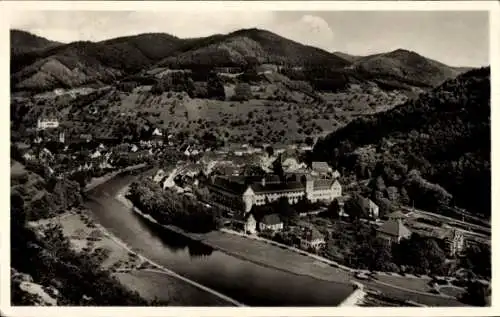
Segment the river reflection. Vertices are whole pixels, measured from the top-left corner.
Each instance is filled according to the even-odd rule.
[[[131,181],[132,176],[120,176],[104,185],[97,188],[90,193],[91,199],[86,202],[96,220],[116,236],[142,255],[163,266],[181,275],[249,306],[336,306],[346,298],[353,290],[351,285],[324,281],[305,276],[298,275],[253,263],[224,253],[162,227],[147,220],[114,199],[117,192]]]
[[[193,240],[183,235],[169,230],[158,224],[153,223],[150,221],[134,213],[135,217],[142,223],[146,226],[150,228],[151,232],[152,232],[163,241],[168,241],[168,244],[166,244],[171,251],[176,252],[180,251],[184,252],[187,250],[188,254],[193,258],[202,257],[207,257],[211,255],[214,250],[212,247],[206,245],[201,242]]]

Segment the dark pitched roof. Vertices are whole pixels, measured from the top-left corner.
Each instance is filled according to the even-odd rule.
[[[463,238],[464,234],[455,229],[451,229],[446,231],[445,230],[444,239],[448,239],[453,240],[456,238]]]
[[[334,181],[335,180],[327,179],[315,179],[313,185],[314,190],[323,189],[328,189],[333,185]]]
[[[246,213],[237,213],[239,214],[235,215],[234,220],[244,222],[249,221],[247,220],[251,217],[253,217],[255,221],[255,216],[250,212]]]
[[[256,183],[261,183],[264,178],[266,184],[276,183],[280,183],[281,181],[278,175],[265,175],[264,177],[260,176],[245,176],[233,177],[233,179],[239,181],[239,182]]]
[[[251,187],[255,193],[292,192],[290,191],[301,191],[305,189],[304,184],[299,181],[280,182],[279,178],[276,175],[266,176],[265,184],[262,184],[262,177],[258,176],[237,176],[225,177],[219,176],[214,179],[212,186],[237,194],[243,194],[248,187]]]
[[[230,178],[223,177],[217,176],[211,185],[220,189],[236,194],[243,194],[247,187],[244,183],[242,183],[234,181]]]
[[[257,193],[281,192],[285,192],[296,191],[304,190],[304,185],[300,182],[298,182],[294,181],[296,182],[277,183],[265,184],[265,186],[263,186],[259,183],[255,183],[251,185],[252,190]]]
[[[263,223],[267,225],[274,225],[282,223],[282,222],[278,214],[268,214],[270,215],[266,215],[261,219],[261,223]]]
[[[404,213],[399,210],[396,211],[391,213],[387,215],[387,218],[392,219],[403,219],[407,217]]]
[[[405,226],[403,224],[401,220],[397,220],[393,219],[392,220],[386,221],[382,226],[377,229],[377,231],[396,237],[401,238],[411,235],[411,231]]]
[[[312,169],[315,170],[325,171],[329,171],[330,169],[329,165],[325,162],[312,162]]]

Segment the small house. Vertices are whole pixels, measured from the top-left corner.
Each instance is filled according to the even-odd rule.
[[[367,198],[365,198],[364,201],[366,207],[367,213],[369,218],[376,219],[379,217],[379,206],[374,203],[371,199]]]
[[[157,128],[156,127],[152,134],[152,136],[161,136],[159,137],[163,136],[162,132]]]
[[[256,67],[256,72],[259,74],[269,74],[278,72],[278,66],[274,64],[262,64]]]
[[[333,170],[331,177],[332,175],[332,178],[336,179],[340,177],[340,173],[336,170],[334,172]]]
[[[153,181],[157,183],[161,182],[167,175],[166,173],[163,169],[159,169],[153,178]]]
[[[264,231],[268,230],[273,231],[278,231],[283,229],[283,223],[280,218],[278,214],[268,214],[270,215],[265,215],[261,220],[259,224],[259,227],[260,231]]]
[[[236,226],[238,227],[242,227],[246,234],[255,234],[257,231],[257,223],[252,213],[246,213],[245,215],[241,214],[240,215],[235,217],[234,220]]]
[[[99,150],[96,150],[96,151],[92,153],[89,156],[91,157],[89,158],[96,159],[98,158],[101,157],[101,154]]]
[[[317,250],[322,247],[325,243],[325,241],[324,237],[316,228],[313,227],[304,229],[300,238],[300,245],[302,249],[307,250],[314,249],[312,250]]]
[[[341,218],[346,218],[350,216],[346,213],[344,208],[345,204],[349,197],[345,196],[338,196],[340,197],[336,197],[333,202],[335,207],[335,211],[338,212],[338,216]]]
[[[57,128],[59,127],[59,123],[58,119],[54,118],[39,118],[37,121],[37,129],[40,130],[44,130],[48,129]]]
[[[400,211],[399,210],[394,212],[393,212],[385,216],[390,220],[406,219],[406,215]]]
[[[31,152],[27,152],[22,156],[25,161],[32,161],[36,160],[36,156]]]
[[[443,250],[445,250],[449,256],[454,256],[458,254],[464,250],[465,246],[465,239],[463,233],[455,229],[449,229],[444,236],[442,240]]]
[[[310,172],[314,175],[319,175],[323,176],[327,175],[331,175],[332,171],[332,168],[325,162],[312,162],[311,168],[312,172]]]
[[[389,246],[395,243],[398,244],[402,239],[406,239],[410,237],[412,233],[407,227],[403,224],[401,219],[390,219],[378,228],[377,229],[377,237],[384,241]]]

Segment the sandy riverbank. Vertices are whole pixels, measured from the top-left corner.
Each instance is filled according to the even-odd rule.
[[[114,276],[124,285],[130,289],[136,291],[144,298],[150,300],[156,299],[171,306],[232,306],[236,305],[227,300],[189,283],[178,277],[172,272],[154,263],[134,252],[91,219],[84,210],[73,210],[54,218],[29,223],[31,226],[41,229],[49,223],[60,223],[64,234],[70,241],[71,247],[78,252],[86,252],[99,259],[102,268],[109,271]]]

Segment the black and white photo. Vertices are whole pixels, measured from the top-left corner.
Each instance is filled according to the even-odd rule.
[[[204,5],[186,1],[184,10],[158,6],[158,10],[141,10],[102,5],[102,9],[44,9],[24,8],[9,16],[10,90],[10,205],[8,216],[10,232],[10,306],[273,307],[421,307],[483,307],[492,305],[492,222],[491,99],[490,20],[493,14],[486,3],[483,10],[392,10],[316,9],[255,9],[242,3]]]

